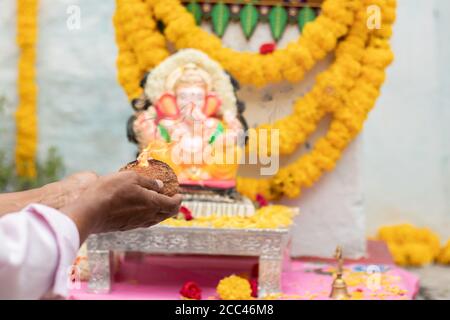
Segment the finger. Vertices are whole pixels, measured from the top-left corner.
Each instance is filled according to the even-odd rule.
[[[162,181],[158,179],[151,179],[138,175],[137,178],[137,183],[142,187],[148,190],[152,190],[158,192],[160,192],[162,189],[164,185]]]
[[[160,213],[158,216],[159,221],[158,223],[162,222],[168,219],[176,217],[178,214],[179,210],[178,209],[176,213]]]
[[[153,226],[163,221],[164,220],[148,220],[150,221],[146,221],[139,226],[141,228],[148,228]]]
[[[169,199],[168,200],[166,207],[162,207],[160,213],[165,214],[171,216],[177,215],[179,213],[181,205],[182,199],[181,195],[176,195],[172,197],[165,197]]]
[[[148,205],[154,208],[157,207],[159,213],[171,216],[176,215],[179,211],[181,203],[181,196],[177,195],[173,197],[169,197],[165,195],[157,193],[153,191],[146,191],[146,196],[148,203]]]
[[[182,198],[181,194],[175,194],[175,195],[171,197],[173,201],[177,202],[177,203],[181,204],[182,200]]]

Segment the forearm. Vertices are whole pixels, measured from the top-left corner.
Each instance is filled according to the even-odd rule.
[[[28,205],[32,203],[42,204],[54,208],[58,209],[65,205],[67,195],[60,183],[53,183],[43,187],[22,192],[0,194],[0,217],[8,213],[17,212],[21,210]]]

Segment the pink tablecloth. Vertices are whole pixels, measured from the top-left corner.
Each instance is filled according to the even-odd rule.
[[[71,290],[70,299],[180,299],[179,290],[186,281],[195,281],[202,289],[202,299],[217,299],[215,288],[220,280],[225,277],[234,274],[250,277],[252,269],[258,261],[250,258],[211,257],[193,256],[148,256],[139,261],[128,259],[123,260],[110,294],[92,294],[87,292],[85,282],[80,289]],[[352,299],[412,299],[418,291],[418,278],[405,270],[392,265],[349,264],[345,266],[345,276]],[[325,263],[304,262],[296,260],[291,260],[284,263],[282,279],[282,294],[269,297],[277,299],[328,299],[332,279],[333,265]]]

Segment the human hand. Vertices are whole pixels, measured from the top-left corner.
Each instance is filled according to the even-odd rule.
[[[177,214],[181,203],[181,195],[170,197],[158,193],[162,187],[162,181],[146,178],[132,171],[125,171],[99,178],[95,183],[88,187],[76,201],[61,209],[74,221],[78,228],[82,243],[90,233],[100,233],[116,231],[124,231],[142,227],[149,227]]]

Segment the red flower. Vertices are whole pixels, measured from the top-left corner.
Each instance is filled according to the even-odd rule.
[[[192,281],[187,281],[183,286],[180,291],[180,294],[184,297],[190,299],[201,300],[201,290],[199,286],[194,282]]]
[[[259,194],[256,195],[256,200],[258,203],[260,208],[263,207],[268,206],[269,204],[267,200],[263,195]]]
[[[266,43],[261,45],[259,50],[261,55],[262,53],[263,55],[272,53],[276,48],[276,44],[274,43]]]
[[[259,265],[258,263],[252,266],[251,275],[252,278],[258,278],[259,274]]]
[[[194,219],[192,215],[192,213],[187,207],[183,206],[181,206],[180,209],[180,213],[182,213],[183,214],[186,221],[189,221]]]
[[[252,291],[251,296],[255,298],[259,297],[258,296],[258,282],[256,278],[253,278],[249,280],[249,281],[251,288]]]

